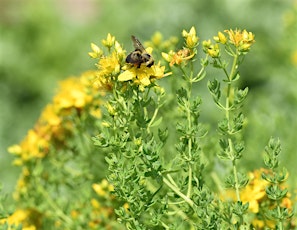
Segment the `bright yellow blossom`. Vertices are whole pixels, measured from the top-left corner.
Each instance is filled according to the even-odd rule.
[[[115,51],[117,55],[118,60],[120,61],[124,59],[126,55],[126,52],[119,43],[120,42],[115,41],[115,47],[114,45]]]
[[[268,171],[264,169],[260,169],[253,172],[249,173],[250,180],[248,184],[245,188],[241,190],[240,195],[242,203],[249,203],[249,211],[255,214],[255,217],[252,222],[254,227],[258,229],[263,229],[264,226],[274,228],[275,223],[273,221],[261,220],[257,218],[257,214],[261,213],[264,206],[269,209],[272,204],[269,201],[266,194],[265,190],[269,183],[261,177],[262,172],[268,173]],[[289,209],[293,208],[292,207],[292,202],[290,199],[290,195],[289,192],[283,200],[282,198],[281,205]],[[236,200],[235,192],[230,190],[225,195],[222,199],[230,199]]]
[[[214,40],[217,42],[224,44],[228,43],[227,42],[227,39],[225,35],[221,32],[218,32],[218,36],[214,36]]]
[[[91,204],[93,208],[98,209],[102,206],[100,204],[96,199],[92,198],[91,200]]]
[[[103,51],[96,45],[97,44],[91,43],[91,46],[92,52],[90,52],[88,53],[90,57],[95,58],[99,58],[103,55]]]
[[[106,87],[102,85],[99,89],[94,87],[94,81],[97,71],[88,71],[79,78],[70,78],[61,82],[60,89],[54,98],[52,103],[46,106],[36,124],[34,129],[29,130],[27,135],[21,143],[22,144],[13,146],[8,149],[10,153],[14,154],[18,157],[14,162],[15,165],[21,165],[25,162],[33,158],[42,158],[46,156],[50,150],[50,147],[54,140],[61,142],[67,137],[69,133],[73,132],[74,126],[71,121],[65,122],[64,118],[70,114],[73,108],[79,111],[86,107],[90,110],[87,112],[99,118],[101,116],[100,105],[101,101],[98,100],[99,96],[103,94]]]
[[[3,219],[0,220],[0,225],[4,224],[6,222],[10,225],[14,225],[18,226],[18,225],[22,224],[22,229],[25,230],[37,230],[40,225],[40,219],[39,221],[40,212],[39,214],[36,210],[30,209],[18,209],[20,210],[16,210],[12,215],[7,218]]]
[[[176,37],[170,37],[169,39],[163,40],[163,36],[159,31],[155,32],[151,38],[151,41],[144,42],[145,47],[152,47],[157,49],[161,51],[166,51],[171,49],[175,47],[175,46],[178,42],[178,38]]]
[[[92,98],[92,96],[88,94],[85,90],[85,88],[81,83],[80,85],[79,79],[75,78],[69,78],[60,83],[60,86],[63,90],[58,93],[54,98],[54,104],[56,108],[61,110],[64,109],[68,109],[72,107],[78,108],[82,108],[83,107],[87,104],[91,102]]]
[[[122,82],[125,81],[133,81],[134,83],[142,86],[145,87],[151,84],[155,79],[159,79],[162,78],[167,75],[164,74],[165,68],[165,66],[160,66],[160,62],[159,64],[148,67],[142,64],[139,68],[135,67],[126,66],[122,69],[126,70],[118,76],[118,80]]]
[[[111,75],[116,74],[120,72],[120,65],[118,57],[116,52],[114,52],[110,55],[105,57],[103,57],[99,60],[98,67],[99,70],[101,75],[103,76],[107,76],[107,77]]]
[[[111,184],[110,185],[106,179],[103,179],[99,184],[95,183],[92,186],[92,187],[97,194],[102,197],[107,196],[110,192],[114,190],[114,188]]]
[[[103,39],[102,42],[102,43],[105,47],[110,48],[114,45],[115,39],[115,37],[113,36],[109,33],[108,32],[107,39]]]
[[[152,37],[152,39],[151,39],[153,44],[157,47],[161,45],[163,38],[162,34],[160,32],[156,32]]]
[[[168,54],[164,53],[162,53],[162,57],[167,61],[168,61],[170,66],[177,65],[179,65],[186,61],[191,59],[195,56],[195,52],[194,52],[188,48],[184,48],[176,52],[170,51]]]
[[[211,56],[213,58],[218,58],[220,56],[220,52],[219,45],[217,44],[212,44],[210,40],[205,40],[207,41],[203,41],[203,48],[204,52]]]
[[[255,37],[254,34],[245,30],[242,31],[237,29],[233,31],[231,28],[230,30],[226,30],[223,32],[226,32],[228,34],[229,38],[229,42],[235,46],[240,51],[248,51],[253,43],[255,42],[254,37]]]
[[[188,32],[184,30],[182,31],[182,35],[185,39],[185,41],[186,47],[191,49],[195,48],[198,44],[199,39],[197,35],[196,34],[196,29],[193,27],[192,26],[189,32]]]

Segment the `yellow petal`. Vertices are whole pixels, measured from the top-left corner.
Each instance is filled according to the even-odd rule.
[[[118,80],[121,81],[126,81],[131,80],[136,76],[135,73],[129,70],[126,70],[126,71],[122,73],[118,76]]]
[[[140,80],[141,84],[145,86],[151,85],[149,84],[151,83],[148,77],[146,77],[141,79]]]

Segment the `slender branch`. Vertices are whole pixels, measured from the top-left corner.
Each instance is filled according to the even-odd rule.
[[[178,188],[172,184],[165,178],[163,178],[163,182],[171,189],[179,196],[183,199],[193,208],[194,206],[194,202],[188,197],[179,190],[179,188]]]
[[[238,57],[238,55],[235,55],[234,58],[232,66],[230,75],[228,76],[227,76],[229,81],[228,84],[227,89],[226,104],[225,109],[226,107],[226,113],[225,115],[228,122],[228,128],[229,132],[232,128],[231,125],[230,110],[231,92],[232,88],[231,84],[236,72]],[[228,139],[228,144],[230,149],[229,154],[229,156],[232,161],[233,172],[235,183],[235,188],[237,200],[240,201],[239,184],[236,166],[236,160],[234,157],[235,152],[234,154],[233,142],[231,138],[229,136]]]

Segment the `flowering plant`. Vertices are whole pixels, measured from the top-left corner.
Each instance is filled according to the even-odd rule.
[[[102,42],[103,49],[92,42],[89,55],[97,60],[98,70],[84,73],[79,79],[71,79],[64,82],[60,91],[54,99],[52,104],[48,105],[35,126],[20,145],[12,146],[9,151],[16,155],[15,163],[23,169],[14,197],[20,206],[14,213],[1,221],[9,230],[22,223],[24,229],[121,229],[125,227],[129,229],[247,229],[273,227],[280,229],[293,229],[295,224],[292,218],[292,203],[285,183],[288,173],[284,170],[279,170],[278,156],[280,152],[280,144],[273,139],[269,142],[264,159],[267,169],[261,169],[263,180],[259,175],[259,171],[252,172],[250,178],[238,164],[243,158],[245,147],[241,133],[247,122],[242,110],[248,94],[248,88],[242,89],[238,88],[239,68],[254,42],[254,34],[245,30],[226,30],[217,34],[213,40],[204,40],[200,49],[199,38],[194,27],[187,31],[182,31],[184,45],[180,48],[176,47],[176,37],[164,41],[159,33],[155,34],[145,51],[154,57],[153,49],[163,57],[163,61],[156,60],[150,67],[141,62],[138,66],[125,62],[126,52],[114,36],[109,34]],[[219,136],[211,135],[213,129],[202,123],[200,115],[204,112],[201,106],[203,100],[199,94],[203,81],[208,75],[208,67],[219,70],[216,79],[209,79],[206,85],[222,119],[216,124]],[[222,189],[223,185],[230,190]]]

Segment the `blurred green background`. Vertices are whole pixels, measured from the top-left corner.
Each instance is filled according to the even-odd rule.
[[[297,178],[291,175],[297,175],[296,159],[297,149],[295,145],[297,138],[297,43],[297,0],[272,0],[268,1],[250,0],[239,0],[235,1],[225,0],[145,0],[141,1],[127,0],[0,0],[0,168],[0,180],[6,193],[13,191],[19,172],[11,163],[13,159],[6,151],[7,147],[20,142],[38,118],[43,107],[51,100],[59,81],[73,75],[78,75],[85,70],[94,69],[94,61],[88,57],[91,42],[100,44],[101,39],[106,38],[107,33],[113,34],[128,50],[132,47],[130,39],[131,33],[144,40],[149,40],[155,31],[159,31],[167,38],[180,35],[183,29],[189,30],[192,25],[196,27],[198,35],[201,40],[209,39],[219,31],[232,28],[246,29],[256,34],[256,42],[241,68],[242,87],[248,86],[250,90],[245,113],[248,118],[248,125],[244,133],[246,141],[245,162],[246,169],[253,169],[263,166],[261,155],[270,136],[280,137],[283,148],[282,162],[291,172],[290,184],[297,185]],[[214,123],[217,119],[215,106],[209,99],[205,99],[203,106],[204,114],[202,118]],[[210,98],[206,89],[207,78],[201,83],[205,85],[205,91],[201,92],[203,98]],[[216,77],[210,74],[209,79]]]

